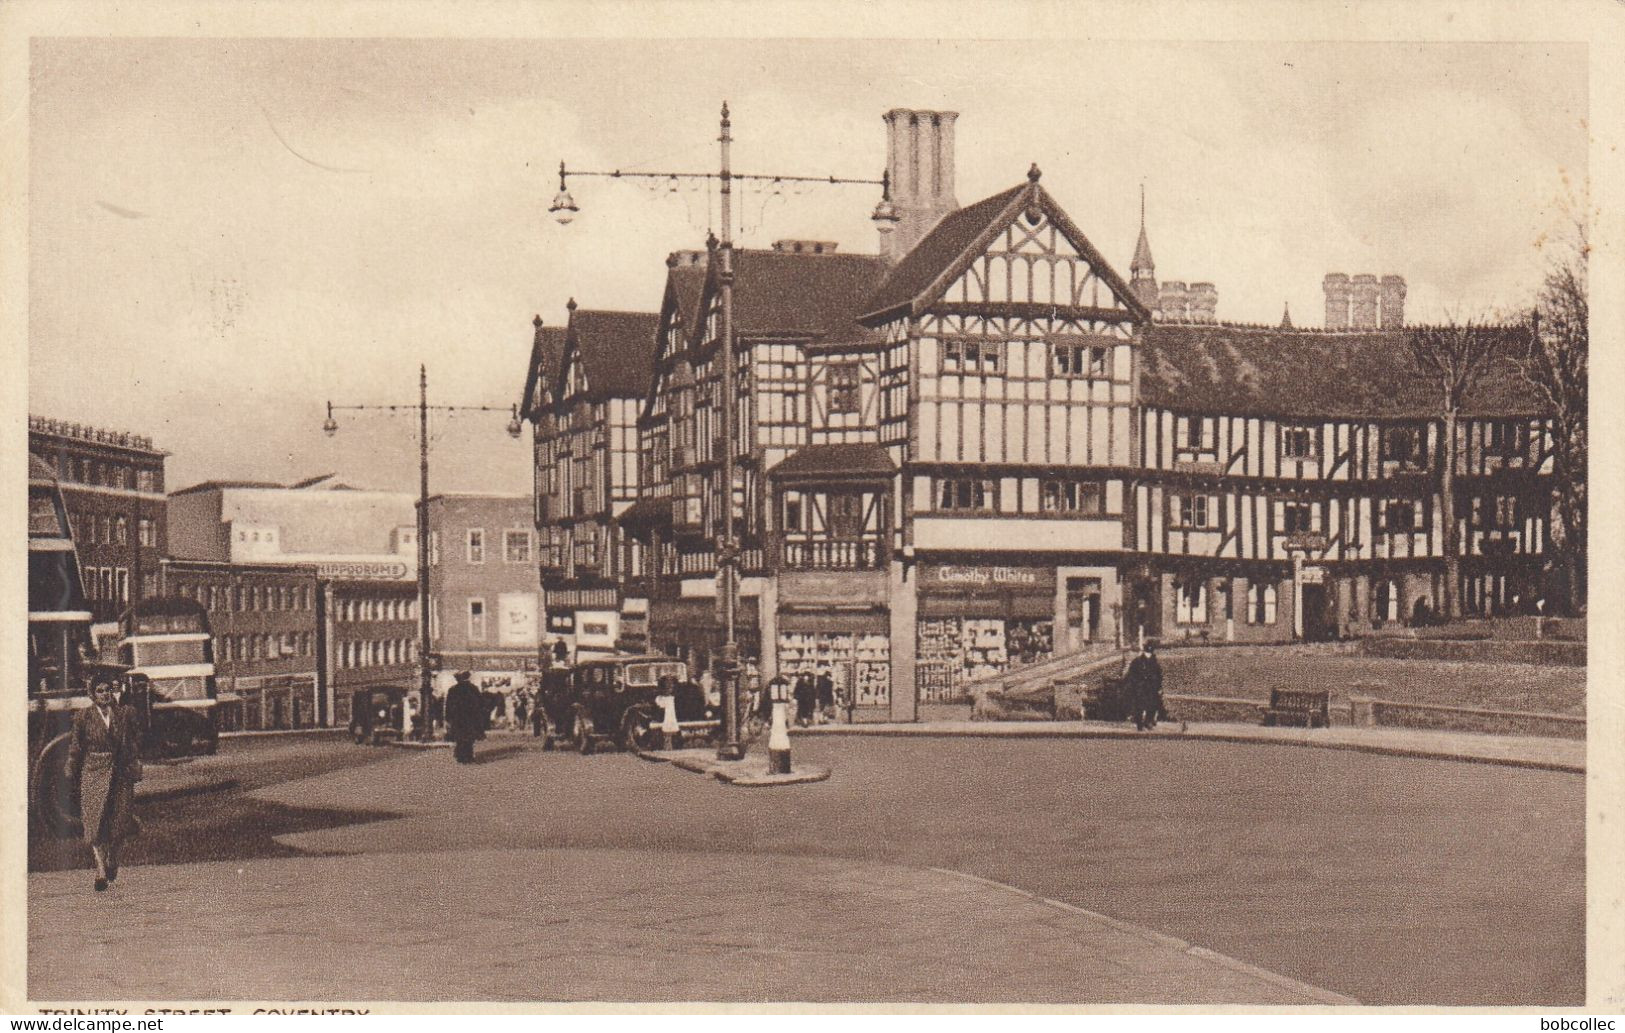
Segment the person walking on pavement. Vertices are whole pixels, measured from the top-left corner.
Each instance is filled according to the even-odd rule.
[[[817,695],[814,679],[811,673],[803,671],[797,677],[794,689],[794,697],[796,705],[796,722],[799,727],[806,727],[811,724]]]
[[[820,667],[815,684],[815,693],[818,718],[818,723],[833,722],[835,715],[835,686],[829,667]]]
[[[1162,671],[1155,655],[1157,642],[1147,639],[1142,646],[1141,652],[1131,663],[1127,673],[1125,686],[1131,714],[1138,730],[1153,729],[1163,709],[1162,686]]]
[[[94,674],[91,681],[92,704],[74,716],[67,756],[68,783],[77,798],[82,834],[91,848],[96,867],[95,890],[101,893],[118,877],[120,843],[140,830],[133,816],[134,785],[142,777],[134,707],[117,703],[119,680],[115,674],[105,671]]]
[[[455,682],[447,693],[445,710],[449,737],[455,742],[454,757],[459,764],[473,763],[474,758],[474,742],[483,737],[488,709],[480,691],[471,683],[471,672],[461,671],[455,675]]]

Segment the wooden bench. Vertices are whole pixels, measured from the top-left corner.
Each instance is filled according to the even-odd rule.
[[[1261,708],[1264,726],[1276,726],[1329,727],[1329,692],[1322,690],[1302,690],[1271,688],[1270,705]]]

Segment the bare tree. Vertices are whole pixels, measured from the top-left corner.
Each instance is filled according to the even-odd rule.
[[[1527,346],[1518,357],[1518,366],[1544,402],[1553,422],[1554,520],[1550,537],[1564,589],[1566,609],[1571,613],[1583,612],[1587,598],[1586,512],[1588,459],[1587,411],[1588,401],[1588,246],[1583,225],[1579,227],[1572,252],[1559,259],[1548,272],[1539,295]]]
[[[1460,573],[1460,530],[1456,514],[1455,473],[1458,445],[1457,427],[1468,394],[1505,347],[1508,334],[1504,328],[1478,325],[1470,322],[1408,328],[1404,335],[1405,346],[1422,377],[1435,388],[1443,430],[1439,470],[1439,488],[1445,573],[1441,613],[1450,619],[1461,617],[1459,593]]]

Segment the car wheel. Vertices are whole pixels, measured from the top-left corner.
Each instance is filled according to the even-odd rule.
[[[579,752],[584,756],[590,755],[593,751],[593,739],[594,727],[591,717],[584,713],[578,713],[575,724]]]
[[[655,729],[647,714],[633,709],[627,713],[624,719],[621,740],[622,747],[631,753],[655,748]]]
[[[61,835],[72,829],[77,817],[71,813],[73,789],[66,765],[70,736],[64,733],[48,743],[35,762],[30,781],[30,802],[46,830],[55,835]]]

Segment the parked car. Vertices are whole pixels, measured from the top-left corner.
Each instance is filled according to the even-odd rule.
[[[390,740],[403,738],[408,689],[393,687],[356,690],[352,696],[350,732],[356,744],[381,745]]]
[[[601,744],[612,743],[628,750],[653,747],[664,720],[664,709],[656,700],[662,693],[661,680],[668,678],[676,685],[677,714],[682,736],[708,736],[720,728],[720,716],[688,678],[686,665],[667,656],[635,655],[587,660],[568,670],[552,670],[543,676],[541,696],[543,749],[568,740],[585,755]]]

